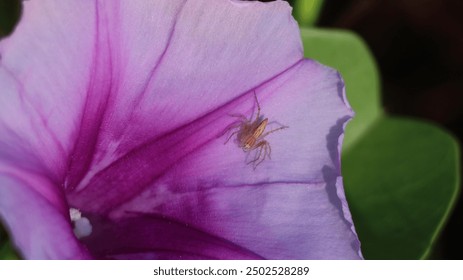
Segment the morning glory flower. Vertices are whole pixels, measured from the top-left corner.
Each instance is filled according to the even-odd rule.
[[[91,1],[34,0],[25,2],[22,19],[13,34],[0,42],[0,215],[22,257],[30,259],[75,259],[98,258],[125,259],[361,259],[360,247],[344,194],[340,169],[340,151],[344,127],[353,114],[346,100],[342,80],[337,72],[312,60],[304,59],[297,23],[292,19],[290,6],[284,1],[266,3],[231,0],[181,0]],[[257,102],[261,108],[260,122],[268,118],[267,131],[283,126],[288,127],[264,137],[272,149],[256,167],[249,163],[260,149],[244,151],[237,143],[238,133],[226,144],[232,128],[240,130],[236,123],[256,116]]]

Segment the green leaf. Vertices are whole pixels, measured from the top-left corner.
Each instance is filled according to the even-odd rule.
[[[6,242],[0,246],[0,260],[18,260],[19,258],[15,250],[12,246],[10,242]]]
[[[301,26],[310,26],[315,24],[318,18],[321,11],[321,6],[322,8],[324,0],[294,0],[293,6],[294,10],[293,14],[296,19]]]
[[[12,245],[8,238],[8,236],[6,232],[2,227],[1,222],[0,225],[0,260],[14,260],[19,259],[18,255]]]
[[[433,125],[418,121],[396,118],[381,118],[358,143],[343,155],[343,174],[351,210],[362,245],[364,256],[370,259],[416,259],[423,258],[431,247],[442,227],[458,194],[458,146],[455,140],[442,130]]]
[[[387,117],[383,112],[380,105],[378,72],[373,59],[365,44],[354,34],[343,31],[319,30],[301,30],[306,55],[339,70],[345,80],[347,97],[357,116],[347,125],[342,163],[346,194],[360,240],[362,244],[362,251],[366,259],[417,259],[426,257],[449,216],[459,191],[459,159],[458,144],[451,136],[434,125],[414,120]]]

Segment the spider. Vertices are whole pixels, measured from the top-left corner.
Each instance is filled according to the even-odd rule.
[[[234,130],[228,137],[224,145],[235,135],[237,135],[238,146],[243,149],[244,152],[248,153],[254,150],[257,150],[252,160],[246,163],[248,164],[252,164],[254,169],[268,157],[270,160],[271,152],[271,147],[268,141],[264,139],[266,136],[274,132],[287,128],[289,126],[282,126],[264,133],[268,123],[268,118],[263,119],[263,118],[260,114],[261,109],[255,92],[254,90],[254,95],[257,108],[257,116],[253,121],[251,114],[251,119],[247,119],[243,114],[231,114],[231,116],[240,118],[237,124],[235,124],[228,128],[227,131]]]

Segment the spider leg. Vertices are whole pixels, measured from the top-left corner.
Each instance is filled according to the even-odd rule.
[[[264,140],[261,140],[254,148],[254,149],[258,149],[254,158],[252,161],[248,162],[248,164],[253,164],[253,169],[256,169],[257,166],[266,159],[267,155],[269,155],[269,150],[270,146],[268,142]]]
[[[238,118],[242,121],[240,122],[246,122],[249,120],[242,114],[228,114],[229,116]]]
[[[220,135],[221,136],[234,129],[239,128],[249,123],[249,120],[242,114],[227,114],[232,117],[239,118],[239,120],[237,120],[228,125]],[[227,143],[231,137],[232,136],[230,135],[225,143]],[[233,135],[237,133],[237,132],[233,134],[232,135]]]
[[[217,137],[217,138],[221,137],[226,134],[235,129],[241,126],[242,124],[242,122],[236,121],[230,124],[226,127],[224,129]]]
[[[289,126],[281,126],[281,127],[271,130],[267,132],[260,136],[260,138],[263,138],[268,135],[274,132],[284,129],[289,128]]]
[[[240,130],[237,130],[235,131],[228,136],[226,141],[225,141],[224,145],[228,143],[228,142],[232,137],[232,136],[236,135],[239,131]]]
[[[255,119],[256,120],[258,120],[260,117],[260,112],[261,110],[260,105],[257,98],[255,91],[254,89],[253,94],[254,92],[255,101],[257,106],[258,112],[257,110],[257,115]]]
[[[271,147],[269,143],[267,141],[268,153],[268,158],[271,159]]]
[[[262,153],[262,147],[259,142],[253,149],[253,150],[257,150],[255,155],[253,159],[253,160],[250,161],[246,164],[250,164],[256,162],[260,157]]]
[[[252,150],[256,150],[256,152],[253,158],[254,159],[246,163],[249,164],[256,162],[260,157],[262,153],[262,148],[260,144],[260,142],[252,148]]]
[[[262,158],[256,163],[255,164],[254,169],[261,163],[266,159],[267,155],[268,155],[270,159],[269,153],[270,145],[267,141],[263,141],[259,143],[262,143],[262,149],[264,150],[264,154]]]

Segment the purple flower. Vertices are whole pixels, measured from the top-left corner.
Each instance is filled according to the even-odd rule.
[[[360,248],[343,191],[339,154],[344,127],[352,112],[345,99],[343,82],[337,72],[311,60],[304,59],[298,28],[290,13],[290,7],[283,1],[265,3],[230,0],[86,1],[25,1],[23,17],[14,34],[0,42],[0,215],[24,257],[32,259],[105,258],[216,259],[340,259],[361,258]],[[285,125],[290,127],[265,136],[272,150],[263,152],[264,160],[256,166],[248,163],[258,156],[259,148],[245,152],[235,143],[238,132],[229,143],[225,143],[237,118],[231,115],[241,114],[250,119],[257,109],[254,92],[262,109],[261,113],[269,122],[266,131]]]

